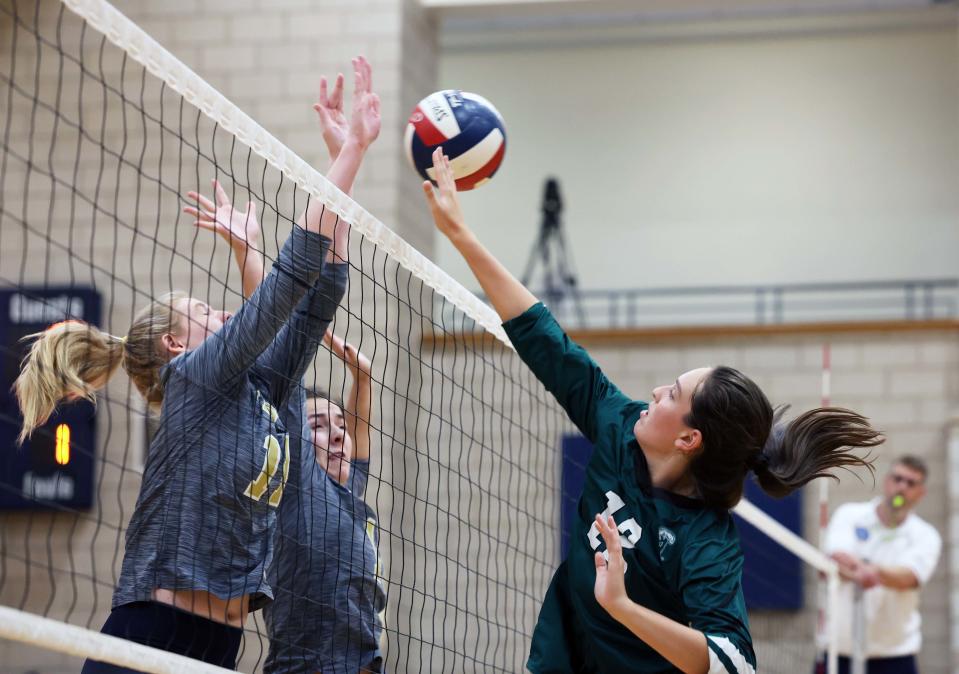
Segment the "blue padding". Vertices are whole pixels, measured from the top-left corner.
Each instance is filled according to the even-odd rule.
[[[584,436],[577,434],[565,434],[562,439],[562,454],[563,458],[562,469],[560,509],[561,527],[561,558],[565,559],[568,554],[571,522],[575,521],[576,507],[584,485],[586,468],[593,449],[592,445]]]
[[[750,524],[737,516],[737,524],[745,559],[743,575],[743,587],[748,609],[797,610],[803,607],[803,584],[802,563],[798,558]],[[754,504],[797,535],[802,536],[802,498],[800,491],[782,499],[774,499],[763,492],[750,475],[746,484],[745,497]]]

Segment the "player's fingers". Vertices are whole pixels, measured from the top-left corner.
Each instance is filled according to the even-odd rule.
[[[208,210],[215,210],[216,207],[213,201],[198,192],[191,191],[187,193],[189,200],[197,203],[204,208]]]
[[[325,106],[329,105],[328,89],[328,85],[327,80],[325,76],[321,76],[320,80],[319,91],[319,96],[318,101],[319,105]]]
[[[222,207],[229,207],[231,203],[224,189],[218,180],[212,180],[214,188],[217,206]]]
[[[332,93],[329,99],[329,104],[330,108],[338,110],[342,108],[343,97],[344,81],[345,79],[342,73],[338,73],[334,85]]]

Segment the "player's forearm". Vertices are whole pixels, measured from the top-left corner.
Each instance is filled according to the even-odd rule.
[[[520,315],[537,302],[536,297],[499,262],[479,241],[472,232],[466,231],[462,235],[449,238],[467,263],[483,290],[502,320],[506,321]]]
[[[611,614],[614,618],[685,674],[707,674],[709,667],[709,648],[703,633],[631,601],[627,600],[622,607]]]
[[[341,260],[346,260],[349,227],[347,223],[340,221],[339,217],[328,208],[324,202],[312,199],[297,223],[309,231],[317,231],[333,240],[327,260],[332,261],[334,255]],[[348,140],[334,161],[326,177],[334,185],[346,194],[350,194],[367,148],[355,141]]]
[[[910,569],[906,567],[876,566],[880,583],[886,587],[897,590],[908,590],[917,588],[919,584],[918,580],[914,572]]]
[[[360,371],[354,374],[354,380],[347,403],[349,424],[351,435],[354,441],[354,459],[361,461],[368,461],[370,456],[371,435],[370,430],[370,423],[372,408],[372,379],[370,375]]]
[[[234,248],[233,253],[241,275],[242,291],[245,299],[249,299],[263,279],[265,272],[265,264],[263,254],[249,245],[241,245]]]

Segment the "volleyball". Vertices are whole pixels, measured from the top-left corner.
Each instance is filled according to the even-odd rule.
[[[505,155],[506,139],[503,117],[490,102],[477,94],[455,90],[444,90],[432,94],[420,101],[410,116],[405,136],[405,148],[409,162],[420,176],[435,183],[432,165],[432,153],[437,146],[442,146],[445,154],[449,157],[458,191],[470,190],[488,181],[497,171]]]

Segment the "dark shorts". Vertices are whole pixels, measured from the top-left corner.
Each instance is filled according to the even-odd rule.
[[[915,655],[884,658],[872,658],[867,660],[866,669],[866,674],[918,674],[918,670]],[[838,674],[850,674],[852,670],[850,657],[840,656],[839,661]],[[828,674],[824,663],[821,669],[817,666],[815,670],[816,674]]]
[[[101,633],[114,636],[230,669],[234,669],[242,635],[242,629],[227,625],[158,602],[135,602],[114,608],[101,629]],[[125,674],[137,671],[97,661],[86,660],[81,674]]]
[[[378,653],[370,663],[361,670],[361,674],[385,674],[386,670],[382,655]]]

